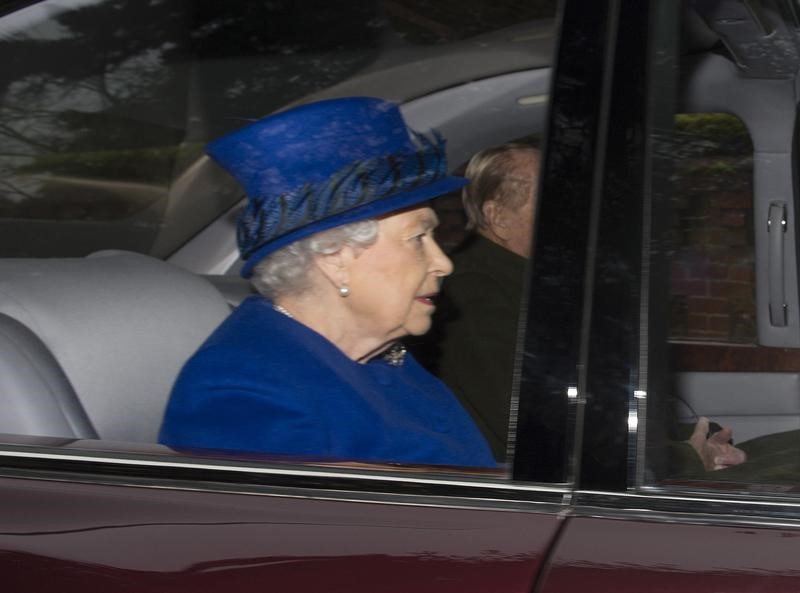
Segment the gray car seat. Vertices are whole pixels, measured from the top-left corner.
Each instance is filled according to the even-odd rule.
[[[0,313],[0,399],[2,403],[2,413],[0,417],[0,433],[4,433],[89,439],[98,438],[96,433],[72,387],[60,366],[43,342],[24,325],[12,317]]]
[[[226,301],[207,280],[157,259],[134,253],[111,252],[84,258],[56,259],[0,259],[0,410],[0,432],[22,434],[143,442],[155,442],[171,385],[184,362],[231,310]]]

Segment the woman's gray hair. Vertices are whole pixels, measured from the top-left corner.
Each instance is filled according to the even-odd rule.
[[[315,256],[334,254],[340,251],[343,247],[348,246],[358,249],[367,248],[377,240],[378,230],[378,220],[370,219],[339,226],[297,241],[282,248],[267,256],[255,266],[251,281],[256,290],[268,299],[273,300],[278,296],[301,293],[310,287],[309,271]]]
[[[530,145],[519,143],[509,143],[477,152],[470,160],[464,175],[470,182],[462,189],[462,203],[467,216],[467,229],[486,228],[487,224],[483,211],[483,204],[490,200],[495,200],[500,204],[514,208],[522,205],[530,194],[526,192],[536,183],[536,171],[530,171],[530,178],[523,177],[527,172],[520,172],[517,163],[517,157],[521,154],[532,154],[539,158],[539,149]]]

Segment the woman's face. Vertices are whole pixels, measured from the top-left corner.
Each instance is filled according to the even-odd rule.
[[[350,295],[344,299],[361,331],[376,338],[390,340],[406,335],[421,335],[430,328],[435,296],[439,293],[440,279],[453,271],[452,263],[433,238],[433,231],[439,222],[432,208],[423,206],[402,211],[378,220],[378,236],[375,243],[357,254],[349,270]]]

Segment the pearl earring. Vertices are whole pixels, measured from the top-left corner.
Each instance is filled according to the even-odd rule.
[[[338,290],[341,297],[347,297],[350,293],[350,289],[345,285],[341,285]]]

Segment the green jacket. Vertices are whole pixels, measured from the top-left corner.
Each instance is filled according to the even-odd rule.
[[[669,459],[668,480],[697,480],[716,482],[729,482],[747,485],[800,485],[800,429],[783,432],[770,434],[735,444],[747,454],[747,462],[726,469],[708,472],[704,470],[698,455],[685,441],[672,441],[668,443]],[[691,427],[686,427],[687,438]]]

